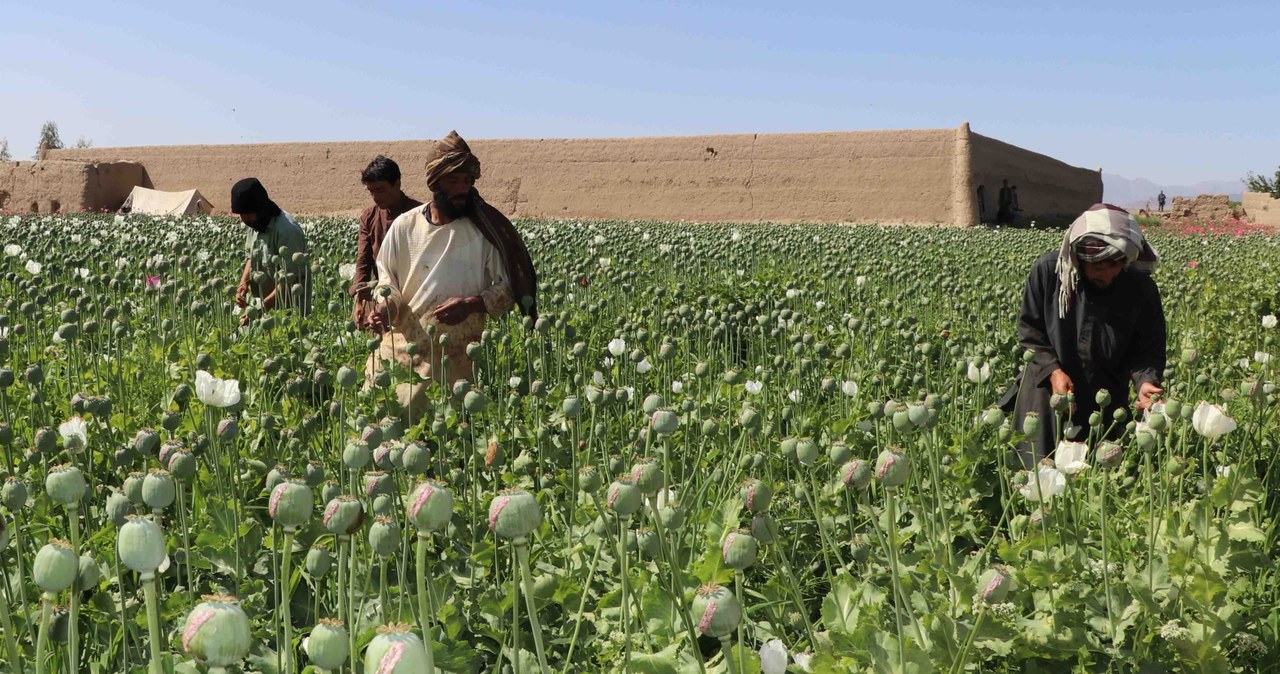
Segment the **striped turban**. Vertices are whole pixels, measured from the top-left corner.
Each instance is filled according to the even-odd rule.
[[[1059,279],[1059,318],[1065,318],[1078,286],[1081,262],[1095,262],[1123,258],[1127,269],[1150,274],[1153,270],[1159,256],[1146,239],[1136,219],[1124,209],[1108,204],[1100,203],[1090,207],[1073,222],[1064,237],[1060,250],[1056,268]]]
[[[469,175],[474,179],[479,179],[481,175],[479,159],[473,155],[466,141],[459,136],[455,130],[450,132],[444,139],[440,140],[428,155],[426,169],[428,190],[435,191],[438,182],[443,176],[456,172],[463,172]]]

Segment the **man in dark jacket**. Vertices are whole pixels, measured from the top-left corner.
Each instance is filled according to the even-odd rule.
[[[1159,290],[1150,274],[1158,258],[1130,213],[1110,204],[1097,204],[1078,217],[1066,234],[1060,249],[1043,254],[1032,267],[1025,287],[1018,327],[1019,343],[1032,354],[1016,386],[1006,393],[1001,405],[1013,413],[1017,429],[1023,429],[1027,413],[1039,415],[1039,430],[1019,446],[1019,455],[1027,468],[1053,451],[1059,439],[1095,440],[1123,428],[1115,413],[1128,406],[1130,385],[1137,394],[1136,409],[1146,410],[1159,393],[1166,360],[1166,328]]]

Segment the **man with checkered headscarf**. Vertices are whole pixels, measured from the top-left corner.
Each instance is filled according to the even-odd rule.
[[[1019,343],[1032,354],[1017,382],[1005,395],[1001,406],[1014,415],[1015,429],[1022,429],[1027,413],[1038,414],[1040,429],[1018,448],[1025,466],[1051,454],[1061,438],[1092,442],[1119,433],[1126,425],[1115,414],[1129,405],[1130,388],[1137,393],[1136,410],[1147,410],[1159,393],[1166,360],[1166,328],[1160,293],[1151,275],[1158,258],[1132,214],[1109,204],[1095,204],[1074,221],[1066,233],[1059,249],[1045,253],[1033,266],[1025,286],[1018,327]],[[1052,404],[1055,393],[1065,401],[1070,393],[1072,403],[1056,412]],[[1110,402],[1104,406],[1096,402],[1099,390],[1110,393]],[[1101,413],[1101,425],[1091,428],[1090,417],[1095,412]]]

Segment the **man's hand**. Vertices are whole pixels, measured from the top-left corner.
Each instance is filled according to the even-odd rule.
[[[455,325],[461,322],[474,313],[479,313],[485,310],[482,298],[475,296],[465,297],[452,298],[437,306],[432,315],[441,323],[447,325]]]
[[[247,301],[249,289],[247,285],[243,285],[238,286],[235,298],[235,304],[243,309],[243,308],[247,307],[248,301]]]
[[[365,306],[365,301],[357,298],[354,302],[354,306],[352,316],[352,320],[358,328],[364,329],[368,313]]]
[[[1138,398],[1135,406],[1138,411],[1148,410],[1154,401],[1154,397],[1157,396],[1163,392],[1162,388],[1158,387],[1154,384],[1149,382],[1143,382],[1138,392]]]
[[[1072,379],[1060,368],[1051,373],[1050,380],[1052,393],[1063,395],[1074,391]]]
[[[387,304],[374,304],[365,308],[364,313],[364,323],[360,326],[363,328],[379,334],[386,332],[390,326],[391,322],[389,317]]]

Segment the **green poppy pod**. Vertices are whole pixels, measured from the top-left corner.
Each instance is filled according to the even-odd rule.
[[[667,409],[660,409],[651,413],[650,427],[657,433],[662,436],[666,436],[675,433],[679,426],[679,420],[677,414],[673,410]]]
[[[220,442],[227,443],[233,442],[238,436],[239,431],[237,419],[229,416],[219,421],[216,428],[216,435]]]
[[[644,527],[638,530],[634,533],[635,549],[644,559],[655,559],[659,554],[661,542],[656,532],[652,528]]]
[[[630,475],[635,485],[643,494],[652,496],[665,486],[665,477],[661,465],[655,459],[646,457],[639,460],[633,465]]]
[[[628,517],[639,511],[643,505],[643,493],[635,484],[630,476],[617,479],[609,487],[606,499],[607,507],[614,512],[623,517]]]
[[[430,469],[432,457],[429,445],[421,441],[413,441],[405,447],[401,456],[401,461],[405,470],[411,474],[419,475],[424,474]]]
[[[89,591],[96,588],[101,578],[101,570],[95,559],[90,554],[86,553],[79,556],[77,577],[74,584],[75,590],[79,592]]]
[[[1123,455],[1123,448],[1120,444],[1109,441],[1100,442],[1095,450],[1095,456],[1098,463],[1107,467],[1113,467],[1118,465]]]
[[[754,564],[758,555],[758,541],[752,536],[748,530],[741,530],[727,535],[721,547],[723,561],[725,565],[738,571],[743,571]]]
[[[761,544],[767,545],[773,543],[778,539],[779,533],[779,528],[775,519],[768,513],[762,513],[753,516],[750,531],[752,536]]]
[[[307,523],[311,515],[314,504],[314,499],[312,491],[305,483],[297,481],[284,481],[272,489],[268,504],[268,515],[287,531],[292,530]]]
[[[389,557],[398,551],[400,542],[400,531],[398,526],[390,516],[378,516],[369,529],[368,538],[371,549],[380,557]]]
[[[212,668],[225,668],[242,661],[252,647],[252,637],[249,619],[234,597],[206,594],[203,602],[193,608],[188,616],[181,635],[182,649],[196,661]]]
[[[174,477],[185,482],[192,479],[196,475],[198,468],[198,463],[196,457],[191,452],[181,449],[171,454],[168,461],[168,470]]]
[[[650,415],[659,410],[664,404],[662,396],[657,394],[650,394],[642,401],[642,409],[646,415]]]
[[[159,469],[152,469],[144,479],[142,487],[144,504],[153,510],[162,510],[168,507],[175,501],[177,493],[177,487],[172,475],[167,471]]]
[[[851,555],[854,561],[860,563],[866,562],[870,557],[872,549],[872,545],[868,536],[864,534],[855,534],[850,542],[850,549]]]
[[[803,437],[798,440],[796,448],[796,459],[802,466],[809,467],[814,465],[820,453],[820,449],[816,441],[810,437]]]
[[[349,655],[349,634],[340,620],[328,618],[322,618],[309,634],[304,643],[304,649],[310,662],[316,667],[324,670],[337,671],[343,667]]]
[[[122,527],[127,520],[128,516],[135,513],[134,506],[122,492],[113,490],[108,496],[106,500],[106,510],[110,519],[116,527]]]
[[[488,401],[484,393],[474,388],[463,397],[463,407],[465,411],[471,414],[479,414],[484,412],[487,407]]]
[[[488,522],[489,528],[503,538],[522,540],[535,531],[542,521],[542,514],[540,506],[533,495],[521,490],[507,490],[494,498],[490,506]]]
[[[151,520],[136,516],[129,516],[117,534],[117,551],[121,561],[130,569],[141,574],[153,574],[167,556],[167,544],[164,533],[160,526]]]
[[[678,504],[670,503],[659,509],[659,521],[665,531],[678,531],[683,528],[686,519],[684,511]]]
[[[867,489],[871,482],[873,473],[870,465],[867,461],[860,459],[854,459],[843,464],[840,472],[841,480],[845,487],[861,491]]]
[[[34,582],[47,594],[55,595],[71,587],[79,575],[79,560],[68,542],[54,539],[41,548],[36,555],[32,568]]]
[[[52,452],[57,447],[59,439],[58,435],[54,429],[46,427],[42,427],[35,432],[33,444],[36,449],[42,453]]]
[[[771,487],[759,479],[749,478],[741,485],[740,494],[748,511],[754,514],[766,513],[771,503],[773,493]]]
[[[80,468],[71,464],[62,464],[51,469],[46,477],[45,483],[46,493],[52,500],[65,506],[77,503],[84,495],[87,489],[87,484]]]
[[[159,434],[155,431],[149,428],[145,428],[138,431],[135,435],[133,442],[134,449],[144,456],[150,456],[155,454],[159,446],[160,440]]]
[[[739,423],[742,428],[752,433],[760,431],[763,421],[761,415],[755,410],[749,407],[742,410],[739,416]]]
[[[408,517],[421,533],[443,530],[452,520],[454,500],[452,493],[441,484],[430,482],[424,482],[419,484],[411,494],[406,508]]]
[[[410,625],[392,624],[380,627],[376,636],[371,640],[365,653],[364,671],[371,674],[426,674],[427,670],[425,646],[419,637],[411,631]]]
[[[342,455],[343,464],[350,469],[360,469],[368,465],[372,458],[372,454],[367,444],[360,440],[356,440],[348,443],[344,449]]]
[[[1007,568],[997,566],[987,570],[978,580],[978,594],[986,604],[996,604],[1004,602],[1014,585],[1013,580]]]
[[[328,502],[322,517],[323,524],[327,531],[338,536],[350,535],[358,531],[363,521],[363,507],[360,501],[351,496],[339,495]]]
[[[582,405],[580,399],[575,396],[569,396],[564,399],[561,407],[563,415],[567,419],[576,419],[581,415]]]
[[[322,578],[327,574],[331,567],[332,563],[332,556],[328,547],[321,545],[315,545],[310,548],[305,559],[304,566],[309,576],[316,579]]]
[[[347,390],[353,390],[359,381],[359,374],[352,368],[344,365],[338,369],[336,376],[336,380],[340,387]]]
[[[24,508],[29,498],[29,491],[25,481],[21,478],[14,476],[10,476],[5,479],[3,487],[0,490],[0,500],[8,511],[13,512],[17,512]]]
[[[899,487],[906,483],[911,471],[909,462],[905,454],[892,448],[887,448],[880,453],[877,459],[875,470],[875,475],[885,487],[892,488]]]
[[[1029,412],[1024,417],[1022,421],[1022,432],[1027,435],[1034,436],[1039,432],[1040,426],[1040,419],[1038,414]]]
[[[851,459],[852,455],[852,451],[844,441],[837,440],[832,443],[828,449],[828,459],[834,464],[843,464]]]
[[[594,466],[585,466],[579,469],[578,484],[580,490],[589,494],[598,491],[603,485],[602,478],[598,469]]]
[[[709,584],[699,587],[692,602],[692,616],[698,632],[711,638],[720,638],[733,634],[742,618],[741,606],[733,592],[717,584]]]
[[[138,471],[134,471],[129,473],[123,483],[122,488],[123,492],[130,501],[136,506],[140,506],[144,504],[142,488],[146,474]]]
[[[363,487],[366,497],[372,499],[380,495],[390,495],[394,493],[394,483],[390,475],[381,471],[369,471],[364,474],[363,479]]]

